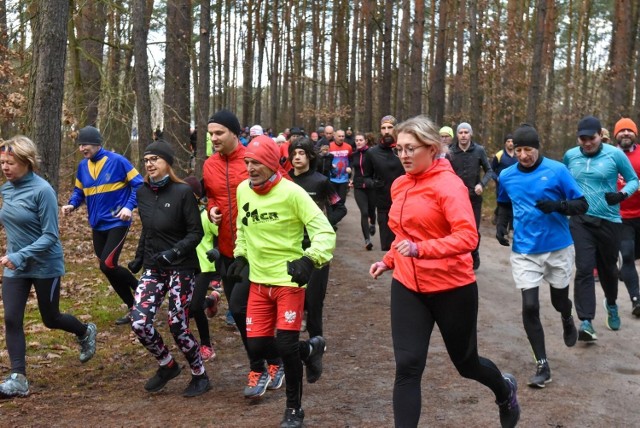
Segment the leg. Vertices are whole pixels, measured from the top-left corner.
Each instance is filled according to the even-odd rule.
[[[354,197],[360,212],[360,216],[361,230],[365,241],[370,240],[369,223],[369,211],[367,194],[366,189],[354,189]]]
[[[622,266],[620,270],[621,276],[631,299],[640,295],[639,290],[639,282],[637,270],[635,264],[635,232],[631,226],[625,225],[622,235],[623,239],[620,243],[620,248],[622,256]]]
[[[388,251],[391,247],[391,245],[395,237],[394,233],[390,229],[388,225],[388,208],[384,210],[378,208],[378,221],[380,237],[381,251]]]
[[[2,296],[4,308],[4,320],[6,332],[6,340],[7,348],[11,365],[11,372],[26,375],[26,344],[23,326],[24,313],[32,282],[28,279],[15,278],[4,276],[2,283]]]
[[[421,381],[426,363],[430,337],[434,324],[434,319],[424,302],[426,296],[410,291],[394,278],[391,285],[391,328],[396,367],[393,395],[394,420],[397,427],[414,427],[418,425],[421,411]]]
[[[133,294],[137,287],[138,282],[131,272],[126,268],[118,265],[118,260],[128,232],[128,228],[122,227],[118,227],[104,231],[99,231],[93,230],[93,240],[95,252],[100,261],[100,268],[107,278],[113,288],[127,307],[131,308],[133,304]]]
[[[204,311],[205,298],[208,291],[208,286],[214,274],[213,272],[202,272],[196,276],[193,294],[189,308],[189,314],[195,321],[200,337],[200,344],[211,347],[211,343],[208,320]]]
[[[314,269],[306,289],[305,298],[305,307],[307,310],[307,329],[309,333],[309,337],[319,336],[323,336],[323,323],[322,319],[323,313],[323,304],[325,297],[329,276],[330,264],[318,269]]]
[[[618,269],[617,265],[620,248],[619,240],[620,226],[619,224],[602,220],[600,229],[597,229],[596,244],[596,260],[600,282],[607,300],[607,305],[616,305],[618,293]]]
[[[544,331],[539,316],[539,287],[527,289],[522,290],[522,317],[524,328],[531,346],[535,359],[539,362],[547,359],[545,345]]]
[[[574,284],[574,300],[577,314],[579,319],[590,321],[595,317],[595,283],[593,275],[593,270],[596,266],[596,244],[594,235],[588,226],[579,217],[575,216],[570,218],[570,229],[574,241],[576,270]]]
[[[42,317],[44,325],[48,328],[53,329],[60,329],[74,334],[80,338],[87,332],[87,326],[72,315],[66,314],[61,314],[59,310],[60,284],[60,277],[55,278],[39,279],[34,279],[33,283],[35,287],[38,303],[38,307]]]
[[[478,243],[476,248],[472,251],[473,263],[474,270],[478,269],[480,265],[479,246],[480,248],[480,232],[479,227],[481,222],[481,218],[482,204],[483,200],[482,196],[476,195],[475,194],[470,196],[471,203],[474,214],[478,236]]]

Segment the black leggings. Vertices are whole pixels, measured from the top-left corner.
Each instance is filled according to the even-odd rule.
[[[305,303],[304,307],[307,312],[307,330],[310,337],[319,336],[323,336],[323,305],[326,293],[329,276],[330,264],[318,269],[314,269],[310,278],[305,294]]]
[[[373,189],[364,189],[356,188],[354,191],[354,197],[360,212],[361,229],[365,240],[370,240],[369,224],[375,225],[376,219],[376,215],[375,194]]]
[[[391,324],[393,344],[396,363],[396,371],[393,395],[394,418],[396,427],[417,427],[420,418],[421,408],[421,381],[427,358],[430,337],[434,326],[438,325],[448,353],[452,362],[461,376],[478,381],[492,390],[498,402],[503,402],[508,399],[510,391],[505,382],[500,371],[493,362],[478,355],[477,344],[477,326],[478,290],[476,282],[449,291],[433,294],[418,293],[408,289],[394,278],[391,285]]]
[[[195,321],[200,337],[200,344],[211,347],[211,341],[208,318],[206,317],[204,309],[205,301],[207,295],[209,283],[218,276],[216,272],[202,272],[196,275],[194,290],[189,309],[189,314]]]
[[[620,252],[622,256],[622,265],[620,269],[620,275],[627,289],[631,299],[640,297],[640,291],[638,275],[635,264],[635,260],[640,257],[640,218],[632,218],[630,219],[623,219],[623,224],[621,227],[621,233]]]
[[[59,313],[60,277],[48,278],[15,278],[4,276],[2,283],[2,295],[4,306],[4,313],[6,333],[6,342],[11,364],[11,372],[26,375],[26,364],[25,360],[26,346],[23,322],[26,305],[32,285],[35,287],[38,305],[42,320],[46,327],[52,329],[60,329],[74,334],[79,337],[85,336],[87,326],[71,315]]]
[[[113,288],[124,303],[130,308],[134,305],[134,294],[138,284],[138,281],[128,269],[118,265],[118,260],[126,238],[129,229],[126,227],[117,227],[107,230],[101,231],[97,230],[93,230],[93,242],[95,254],[100,259],[100,268],[107,278]]]
[[[532,348],[535,357],[537,361],[547,358],[545,344],[544,331],[540,320],[539,311],[539,287],[522,290],[522,317],[524,328]],[[550,287],[551,302],[555,310],[561,314],[563,318],[567,318],[571,315],[572,303],[569,297],[569,286],[561,289]]]

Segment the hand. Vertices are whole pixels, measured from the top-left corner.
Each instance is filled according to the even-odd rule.
[[[408,257],[418,257],[418,247],[415,243],[408,240],[402,240],[395,246],[396,250],[402,255]]]
[[[71,213],[75,208],[74,206],[69,204],[70,205],[65,205],[61,207],[61,211],[63,215],[66,215]]]
[[[227,270],[227,276],[236,282],[242,279],[242,272],[249,264],[246,258],[242,256],[238,256],[229,266]]]
[[[137,258],[129,262],[127,266],[130,271],[135,274],[139,272],[143,266],[143,260]]]
[[[214,248],[206,252],[207,259],[211,262],[214,262],[219,259],[220,255],[218,249]]]
[[[179,257],[179,252],[175,249],[171,249],[156,254],[153,258],[159,266],[169,266]]]
[[[304,256],[299,259],[292,261],[287,261],[287,270],[288,274],[292,276],[292,281],[297,283],[300,287],[308,284],[309,280],[314,268],[313,262],[308,257]]]
[[[505,226],[499,223],[498,224],[496,228],[496,238],[501,245],[505,246],[509,246],[511,244],[510,243],[507,237],[509,235]]]
[[[127,208],[123,207],[115,216],[116,217],[123,221],[127,221],[131,219],[132,215],[132,211]]]
[[[6,255],[1,258],[0,259],[0,265],[1,265],[9,269],[14,270],[16,269],[16,266],[11,261],[8,256],[7,257]]]
[[[219,208],[217,207],[212,207],[210,211],[209,212],[209,216],[211,220],[214,224],[218,225],[220,224],[222,219],[222,215]]]
[[[370,268],[369,272],[371,276],[375,279],[376,279],[383,273],[390,269],[384,262],[380,261],[379,262],[373,263]]]
[[[562,201],[546,200],[537,200],[535,207],[544,213],[547,214],[560,211],[562,207]]]
[[[474,191],[476,194],[477,195],[481,195],[483,192],[483,186],[481,184],[477,184],[474,189]]]
[[[608,192],[604,195],[606,201],[608,205],[614,205],[618,204],[627,198],[626,194],[622,192]]]

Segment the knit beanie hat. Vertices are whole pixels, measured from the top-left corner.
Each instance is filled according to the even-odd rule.
[[[394,126],[397,125],[397,119],[393,116],[391,115],[387,115],[383,117],[380,122],[381,125],[385,123],[392,123],[390,124]]]
[[[78,136],[76,142],[80,145],[92,145],[101,146],[103,140],[99,130],[92,126],[87,126],[79,130]]]
[[[638,135],[638,132],[637,127],[635,123],[632,119],[628,118],[622,118],[615,124],[614,131],[614,138],[621,131],[625,129],[628,129],[634,132],[634,134]]]
[[[216,123],[224,126],[237,136],[241,133],[241,127],[238,119],[235,114],[228,110],[222,109],[214,114],[209,118],[208,123]]]
[[[514,132],[513,136],[514,148],[521,147],[531,147],[537,149],[540,147],[539,138],[538,134],[535,128],[529,124],[524,123]]]
[[[162,140],[157,140],[148,145],[144,151],[144,155],[152,154],[160,157],[166,161],[169,165],[173,165],[174,155],[175,154],[173,149],[166,141]]]
[[[250,136],[255,137],[255,136],[259,136],[264,134],[263,129],[260,125],[256,124],[250,128]]]
[[[302,137],[297,140],[289,145],[288,152],[289,159],[292,159],[294,153],[296,149],[301,149],[305,151],[306,155],[310,162],[316,158],[316,154],[313,147],[313,144],[310,139],[306,138],[307,137]]]
[[[509,140],[513,140],[513,138],[514,138],[512,134],[507,134],[504,138],[504,143],[505,143]]]
[[[192,192],[199,198],[203,197],[202,196],[202,185],[200,181],[194,176],[189,176],[183,179],[192,189]]]
[[[448,126],[444,126],[439,130],[439,134],[442,136],[444,134],[448,135],[452,138],[454,137],[454,133],[452,128]]]
[[[461,122],[457,127],[456,133],[460,132],[463,129],[467,129],[471,135],[473,132],[472,128],[470,124],[466,122]]]
[[[280,168],[280,155],[279,148],[275,142],[269,137],[262,135],[251,140],[247,146],[245,152],[244,157],[253,159],[261,163],[274,172],[278,171]]]

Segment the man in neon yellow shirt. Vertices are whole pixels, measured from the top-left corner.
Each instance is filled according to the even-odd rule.
[[[237,238],[234,253],[235,261],[229,268],[229,276],[238,275],[249,264],[250,288],[247,315],[247,332],[249,353],[258,358],[271,358],[279,354],[284,364],[287,401],[282,427],[302,427],[304,413],[301,407],[302,361],[307,367],[307,382],[314,383],[322,375],[322,359],[326,341],[320,336],[313,337],[307,341],[299,341],[299,331],[303,315],[305,287],[314,268],[320,268],[330,262],[335,245],[335,232],[324,214],[304,189],[284,178],[280,170],[278,146],[269,137],[259,136],[248,144],[245,157],[249,179],[241,183],[237,189],[238,214],[237,219]],[[312,243],[303,251],[302,244],[305,227]],[[273,333],[275,328],[277,333],[274,341]]]

